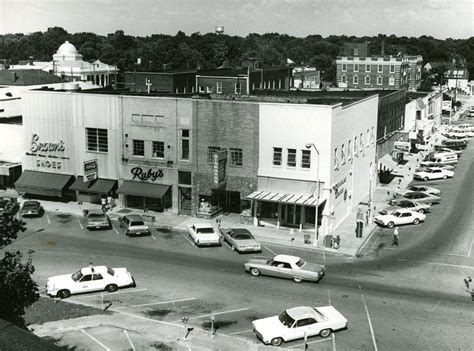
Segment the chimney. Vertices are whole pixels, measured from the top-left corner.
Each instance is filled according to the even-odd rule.
[[[29,56],[28,65],[34,66],[32,65],[34,65],[33,61],[34,57],[33,56]]]

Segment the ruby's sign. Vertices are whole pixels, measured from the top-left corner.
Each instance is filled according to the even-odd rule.
[[[144,170],[140,167],[135,167],[131,169],[132,176],[133,174],[132,180],[134,180],[138,178],[139,180],[146,181],[150,180],[155,182],[157,178],[161,178],[164,176],[163,171],[162,169],[158,169],[154,170],[150,168],[146,171]]]

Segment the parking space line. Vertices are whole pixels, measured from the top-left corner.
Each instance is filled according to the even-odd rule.
[[[46,213],[46,217],[48,224],[51,224],[51,222],[49,217]]]
[[[471,239],[471,244],[469,248],[468,257],[471,257],[472,249],[474,242],[474,238],[472,241]]]
[[[460,268],[465,268],[470,269],[474,268],[473,266],[468,266],[451,264],[439,262],[420,261],[418,260],[405,260],[399,259],[396,261],[407,262],[415,262],[419,263],[430,264],[446,266]]]
[[[335,335],[334,332],[333,334],[332,332],[332,336],[331,340],[332,338],[333,351],[336,351]]]
[[[98,340],[91,335],[86,332],[85,330],[81,329],[82,334],[83,333],[98,344],[102,347],[107,351],[110,351],[110,349],[103,344]]]
[[[152,234],[151,237],[155,240],[157,240],[155,236]]]
[[[434,312],[437,308],[439,305],[441,301],[440,299],[433,308],[429,309],[426,310],[429,312]]]
[[[118,230],[114,227],[112,226],[113,229],[118,236],[120,234]]]
[[[109,293],[107,293],[107,296],[112,295],[130,293],[144,291],[149,290],[146,288],[142,288],[144,289],[136,289],[125,291],[121,291]],[[103,296],[100,294],[91,294],[93,295],[76,296],[72,298],[69,298],[70,300],[86,298],[97,297]]]
[[[199,319],[211,316],[212,315],[216,316],[217,315],[225,314],[249,310],[249,308],[243,308],[234,310],[227,311],[217,312],[194,317],[189,318],[189,320],[198,319]],[[176,322],[180,322],[181,320],[182,319],[175,321]]]
[[[366,304],[365,299],[363,294],[361,294],[361,296],[365,309],[369,325],[370,330],[375,351],[378,351],[377,345],[376,343],[375,336],[370,316],[367,305]],[[359,288],[361,291],[361,287],[359,284]]]
[[[186,234],[184,237],[192,246],[196,246],[195,245],[191,240],[191,238],[190,240]]]
[[[251,329],[249,330],[239,331],[237,332],[229,333],[229,335],[235,335],[247,333],[252,332],[254,331]]]
[[[82,229],[84,229],[83,225],[79,219],[78,221],[81,228]]]
[[[307,345],[316,343],[323,342],[331,340],[332,339],[325,338],[323,339],[316,340],[312,341],[309,341],[306,343]],[[294,345],[287,347],[289,348],[293,348],[300,347],[306,345],[303,343],[295,345]]]
[[[173,300],[158,302],[142,304],[133,305],[129,306],[125,306],[117,307],[118,308],[129,308],[140,307],[156,305],[163,304],[171,303],[189,301],[197,299],[195,298],[188,298],[184,299]]]
[[[274,255],[276,256],[277,254],[272,250],[265,245],[262,245],[262,247],[263,247],[269,251]]]
[[[127,331],[125,329],[123,330],[130,345],[132,349],[132,351],[136,351],[136,350],[129,336]]]
[[[329,305],[332,306],[331,302],[331,298],[330,291],[331,290],[327,289],[328,293],[328,297]]]

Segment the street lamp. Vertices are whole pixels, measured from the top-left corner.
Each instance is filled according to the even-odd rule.
[[[320,190],[319,169],[319,165],[320,155],[319,151],[315,145],[314,143],[309,143],[305,145],[306,149],[311,149],[311,147],[313,147],[317,154],[317,167],[316,171],[317,185],[317,199],[315,215],[316,219],[315,220],[315,237],[313,241],[313,246],[317,246],[319,235],[319,212]]]

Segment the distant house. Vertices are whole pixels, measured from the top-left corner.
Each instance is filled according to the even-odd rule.
[[[456,67],[451,65],[445,74],[447,81],[448,89],[456,89],[468,94],[470,93],[470,88],[468,84],[469,80],[469,72],[466,68],[462,67]]]
[[[293,67],[293,88],[300,89],[319,89],[321,84],[321,72],[314,67]]]

